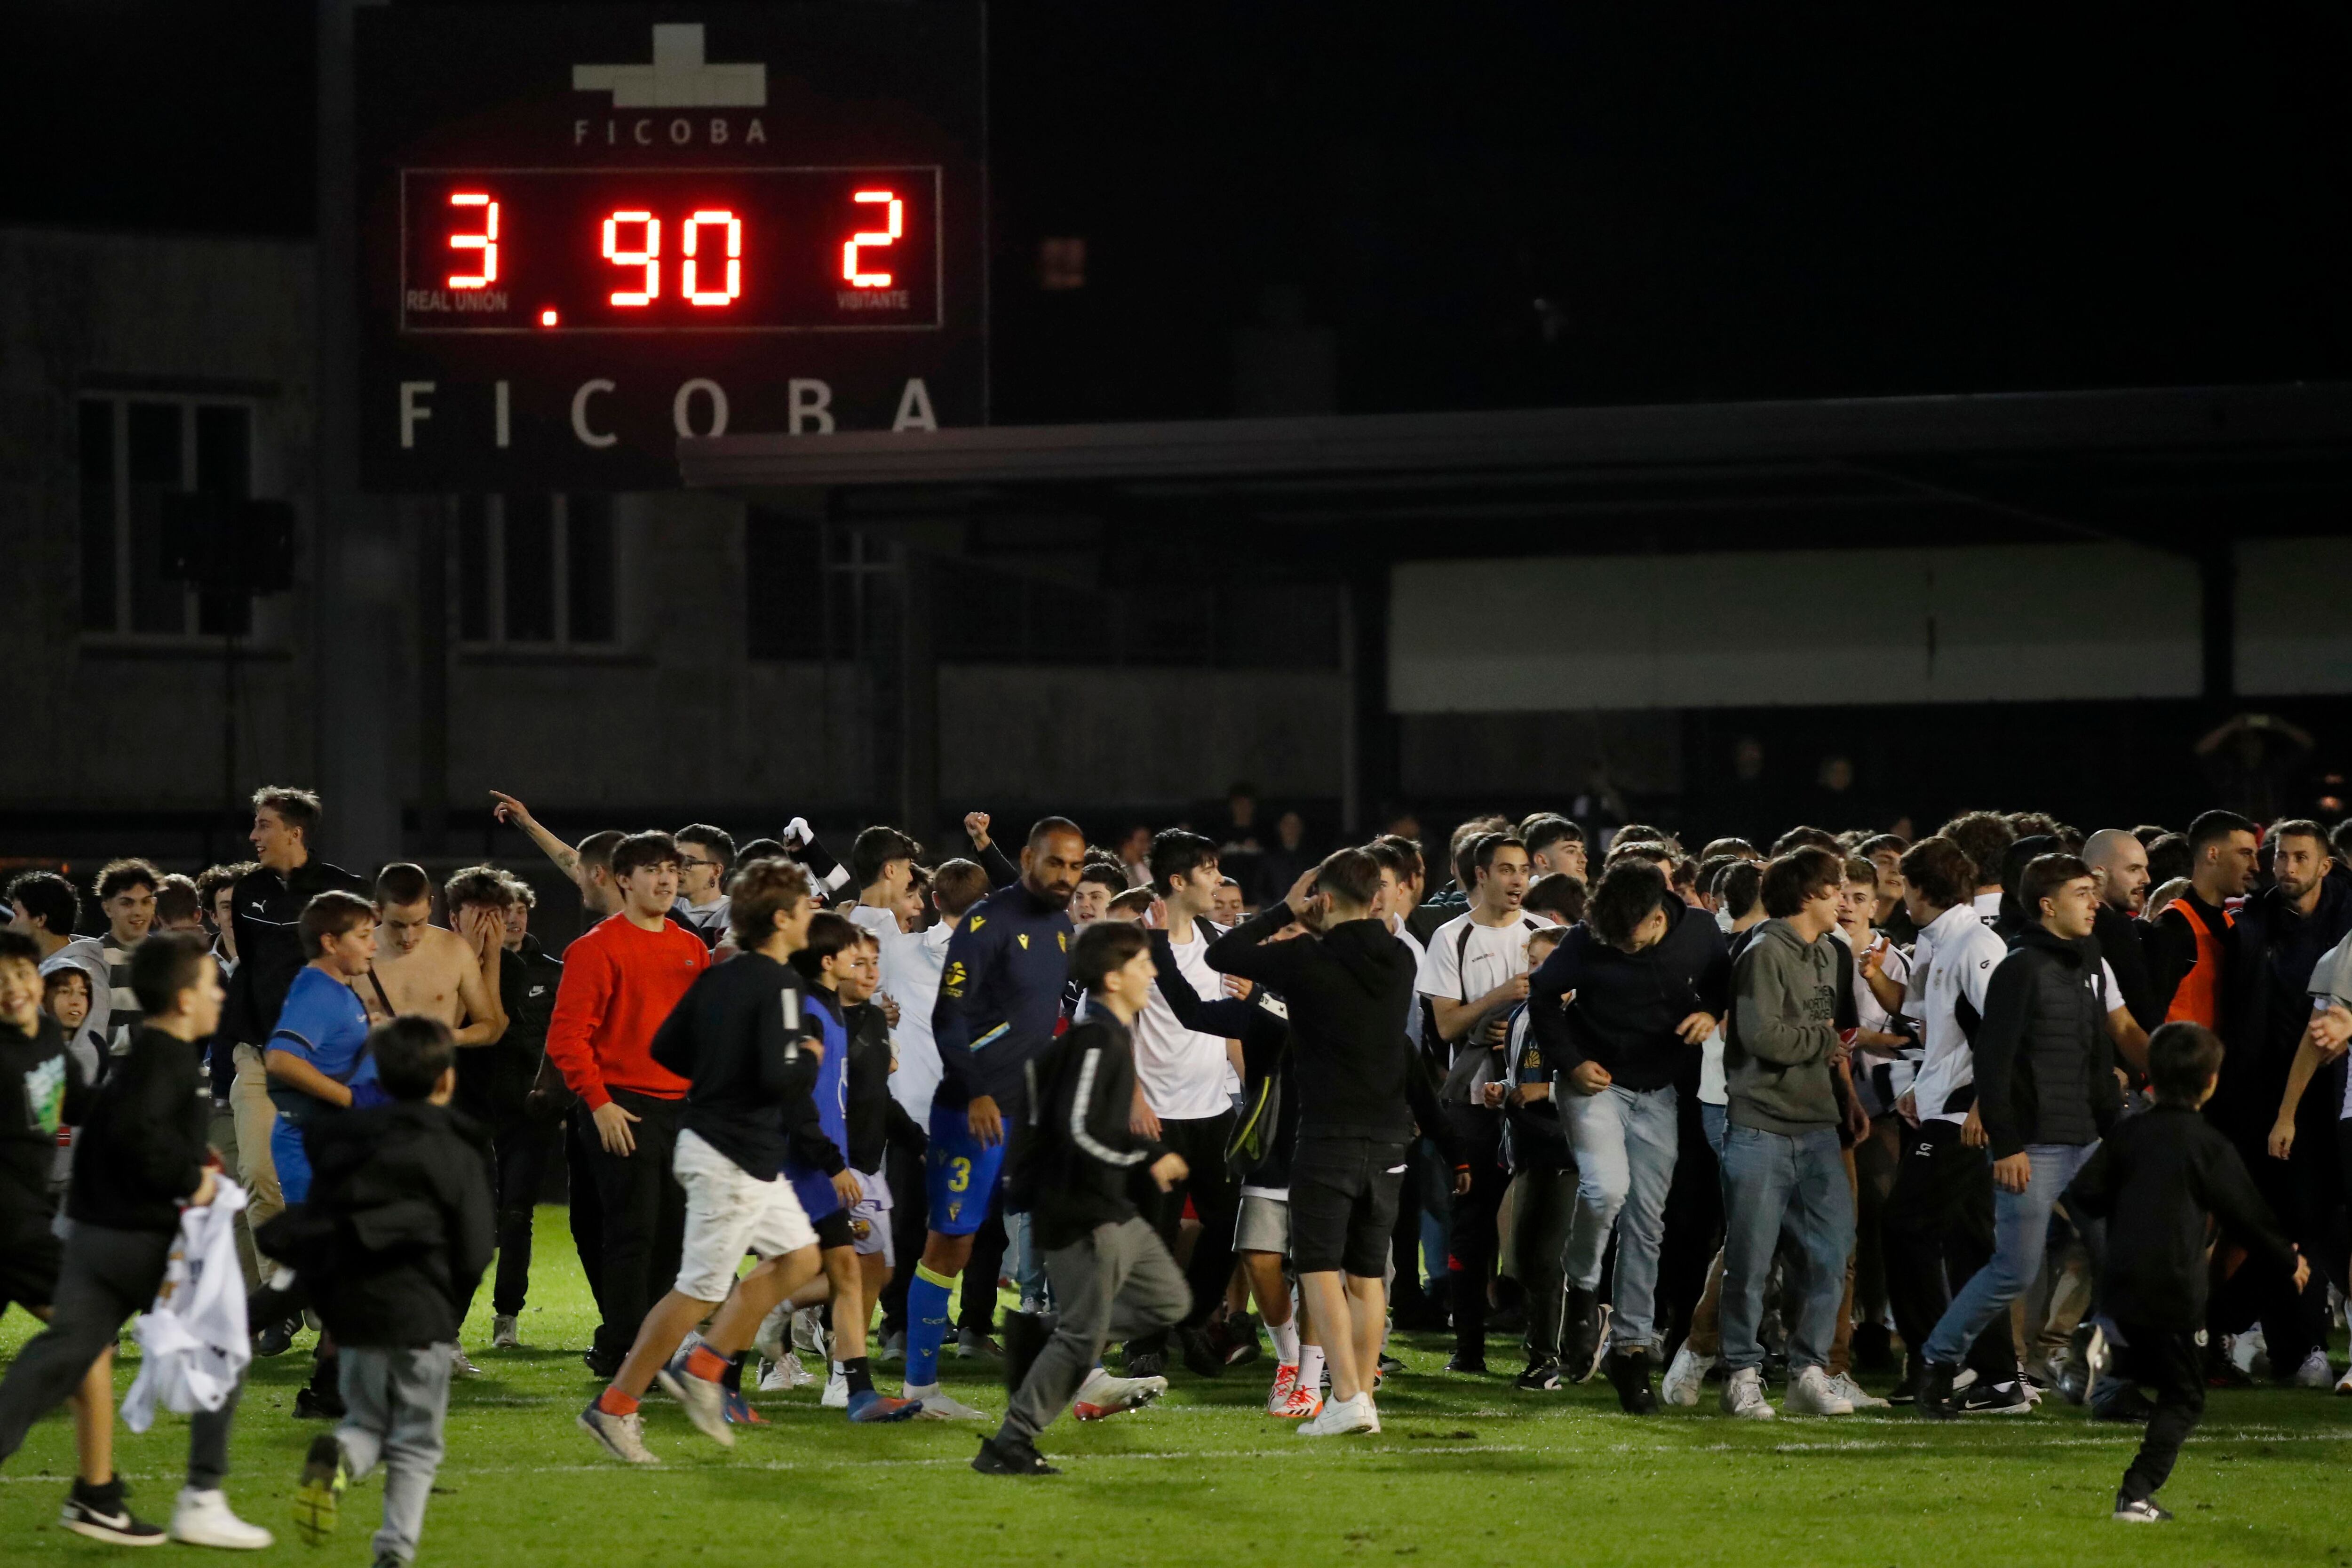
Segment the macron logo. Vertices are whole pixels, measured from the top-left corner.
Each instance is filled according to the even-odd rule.
[[[703,24],[658,24],[652,26],[652,64],[576,64],[572,70],[573,91],[610,91],[614,109],[656,108],[764,108],[767,97],[764,63],[708,63]]]

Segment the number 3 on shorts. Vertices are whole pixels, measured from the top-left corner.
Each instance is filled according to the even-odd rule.
[[[949,1191],[961,1193],[968,1191],[971,1184],[971,1162],[968,1157],[955,1157],[950,1163]]]

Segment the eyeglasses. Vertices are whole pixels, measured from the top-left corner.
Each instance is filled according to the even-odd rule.
[[[677,863],[680,868],[716,868],[719,863],[710,859],[687,858],[681,858]]]

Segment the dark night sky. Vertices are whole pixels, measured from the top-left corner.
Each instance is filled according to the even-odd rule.
[[[1079,0],[997,5],[992,22],[999,405],[1010,419],[1223,414],[1230,405],[1230,333],[1285,300],[1336,336],[1341,407],[1363,409],[2346,377],[2352,372],[2352,22],[2340,5],[2251,2],[2194,12],[2118,7],[2092,21],[1950,5],[1854,8],[1563,7],[1556,4],[1108,6]],[[10,54],[34,65],[0,107],[11,163],[0,222],[299,235],[311,226],[310,7],[280,0],[16,0]],[[1028,281],[1040,236],[1087,237],[1088,287],[1045,295]]]

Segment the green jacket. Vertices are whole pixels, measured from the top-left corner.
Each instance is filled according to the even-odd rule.
[[[1773,919],[1759,925],[1735,962],[1731,1016],[1726,1029],[1725,1064],[1730,1124],[1791,1136],[1838,1126],[1840,1115],[1829,1059],[1838,1042],[1836,1001],[1840,973],[1833,932],[1805,944],[1786,920]]]

